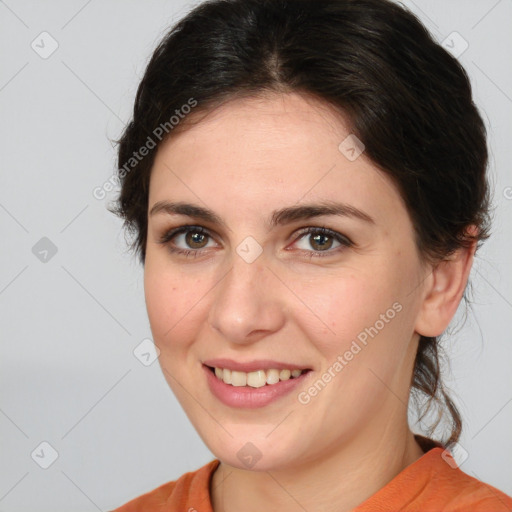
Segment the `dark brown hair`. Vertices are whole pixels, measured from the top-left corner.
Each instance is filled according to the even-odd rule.
[[[470,82],[463,66],[435,41],[419,20],[408,10],[388,0],[209,0],[197,6],[168,32],[153,53],[137,91],[132,119],[117,142],[119,177],[122,188],[113,212],[123,217],[127,231],[133,235],[132,247],[145,263],[149,180],[156,150],[166,138],[185,128],[198,113],[207,113],[228,100],[271,92],[297,92],[315,97],[343,115],[350,124],[350,130],[365,144],[365,155],[394,181],[404,200],[415,229],[417,246],[425,261],[437,263],[459,248],[487,239],[489,226],[489,193],[486,174],[488,156],[484,123],[473,101]],[[435,403],[440,411],[449,412],[450,432],[444,443],[448,445],[459,439],[462,422],[456,407],[446,392],[440,378],[439,339],[421,337],[412,378],[412,391],[428,399],[423,414]],[[154,146],[144,158],[133,158],[140,148]],[[479,227],[478,235],[471,236],[465,231],[470,224]],[[185,115],[190,110],[191,100],[197,105],[189,116]],[[439,416],[429,433],[438,426]]]

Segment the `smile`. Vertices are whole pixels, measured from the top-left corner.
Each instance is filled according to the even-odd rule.
[[[248,387],[258,388],[267,385],[274,385],[282,381],[286,381],[292,378],[297,378],[303,373],[309,371],[296,369],[292,370],[288,369],[276,369],[260,370],[249,372],[237,371],[228,369],[215,367],[213,370],[217,378],[227,384],[235,387],[250,386]]]
[[[208,387],[213,396],[218,400],[229,407],[250,409],[263,407],[288,395],[307,380],[313,372],[309,369],[271,368],[267,370],[254,370],[248,372],[223,368],[219,366],[212,367],[202,364],[205,373]]]

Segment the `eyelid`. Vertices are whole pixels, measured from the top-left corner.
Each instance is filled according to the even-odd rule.
[[[310,226],[300,229],[293,234],[298,238],[300,238],[304,235],[312,233],[317,233],[324,234],[333,238],[339,242],[345,245],[350,246],[355,245],[349,237],[339,232],[327,227],[321,226]]]
[[[159,238],[158,243],[164,244],[169,243],[171,239],[180,234],[186,233],[191,231],[203,234],[215,239],[210,230],[202,226],[198,225],[191,225],[187,224],[166,230]]]

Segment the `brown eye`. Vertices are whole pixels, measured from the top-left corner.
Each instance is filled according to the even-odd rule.
[[[187,232],[186,231],[184,239],[186,244],[195,249],[200,249],[204,248],[205,240],[209,236],[196,230],[191,230]]]
[[[208,239],[213,237],[206,229],[200,226],[184,226],[167,231],[160,239],[159,243],[167,245],[170,252],[187,256],[191,256],[198,257],[207,246]],[[324,227],[309,227],[300,231],[298,240],[310,238],[306,243],[306,247],[298,248],[302,251],[308,253],[310,257],[327,256],[331,255],[354,245],[349,239],[340,233]],[[338,243],[338,246],[331,250],[334,243]],[[179,247],[180,244],[185,247]]]
[[[310,236],[311,244],[313,248],[323,251],[323,250],[327,250],[331,247],[333,242],[333,238],[328,235],[320,234],[317,234]]]
[[[353,243],[345,236],[335,231],[322,227],[309,227],[299,233],[299,239],[309,240],[305,244],[310,247],[303,247],[299,249],[312,253],[311,256],[323,256],[325,255],[320,253],[326,253],[325,256],[330,255],[353,245]],[[339,245],[332,250],[330,250],[336,241]],[[312,252],[309,248],[315,249]]]
[[[170,230],[163,234],[159,241],[162,245],[167,245],[170,252],[187,256],[193,255],[196,256],[205,248],[209,238],[212,238],[205,228],[198,226],[184,226]],[[179,244],[184,245],[184,248],[177,246]],[[182,236],[183,238],[179,240]]]

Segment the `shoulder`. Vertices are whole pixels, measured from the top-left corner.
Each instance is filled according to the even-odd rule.
[[[196,508],[206,512],[211,505],[209,487],[212,474],[218,466],[220,462],[218,459],[214,459],[197,470],[185,473],[175,481],[168,482],[156,488],[151,491],[133,499],[111,512],[172,512],[176,511],[185,512],[189,510],[192,512]]]
[[[452,457],[444,451],[439,448],[432,463],[438,474],[432,476],[432,493],[437,486],[445,503],[446,511],[461,512],[512,512],[512,498],[500,490],[466,473],[458,467]]]
[[[449,453],[441,447],[431,449],[415,462],[406,468],[373,496],[356,508],[354,512],[402,511],[413,512],[488,512],[512,512],[512,498],[498,489],[466,473],[459,468]]]

